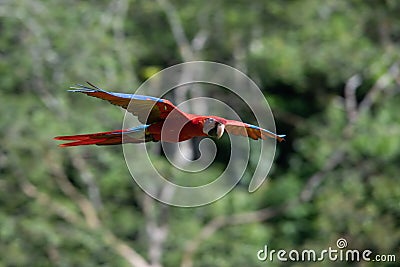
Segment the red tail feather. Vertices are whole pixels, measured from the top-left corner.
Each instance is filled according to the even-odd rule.
[[[122,142],[122,134],[123,130],[116,130],[116,131],[96,133],[92,134],[87,134],[67,136],[60,136],[53,138],[56,140],[62,140],[75,141],[69,143],[61,144],[58,146],[63,147],[75,146],[86,145],[110,145],[121,144]]]

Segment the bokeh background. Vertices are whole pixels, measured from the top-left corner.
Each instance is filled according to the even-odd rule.
[[[400,77],[400,2],[395,0],[375,1],[344,0],[332,1],[249,1],[117,0],[111,1],[1,0],[0,9],[0,266],[255,266],[284,266],[279,262],[259,262],[256,252],[266,245],[272,249],[335,249],[337,238],[345,238],[350,249],[370,249],[374,254],[395,254],[400,261],[400,101],[399,93]],[[121,128],[124,112],[106,102],[66,92],[70,85],[88,80],[106,89],[129,93],[158,71],[178,63],[193,60],[207,60],[224,63],[239,69],[251,77],[263,91],[275,116],[277,131],[288,135],[286,142],[278,144],[276,159],[268,179],[257,192],[248,194],[247,187],[256,159],[251,159],[244,178],[234,190],[221,200],[200,208],[180,208],[163,205],[144,194],[131,178],[120,147],[84,147],[61,149],[52,138],[57,135],[94,132]],[[323,266],[397,266],[396,263],[334,262],[324,261]],[[152,153],[164,173],[173,175],[173,169],[155,147]],[[226,158],[221,155],[208,171],[218,173],[225,167]],[[175,101],[191,98],[190,90],[176,91]],[[242,119],[252,122],[252,114],[243,108]],[[221,93],[204,91],[204,95],[221,97]],[[223,151],[230,148],[222,141],[218,148]],[[292,262],[290,267],[304,264]],[[322,263],[306,263],[308,267]],[[203,95],[200,87],[196,95]]]

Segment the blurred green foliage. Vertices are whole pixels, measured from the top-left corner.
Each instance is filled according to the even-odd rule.
[[[318,249],[336,248],[336,239],[344,237],[352,249],[370,249],[375,253],[394,254],[400,261],[400,188],[398,184],[400,153],[399,59],[400,51],[400,3],[394,0],[378,1],[341,0],[337,1],[233,1],[219,0],[210,2],[171,0],[147,1],[141,0],[89,1],[26,0],[0,2],[0,175],[0,266],[149,266],[245,266],[263,266],[255,254],[266,244],[273,249]],[[288,134],[287,142],[278,144],[277,157],[268,181],[255,193],[248,194],[246,180],[218,202],[199,208],[179,208],[166,206],[149,198],[131,179],[120,147],[87,147],[60,149],[51,138],[58,135],[102,131],[121,128],[123,112],[107,103],[67,93],[65,89],[77,82],[90,81],[113,91],[129,92],[158,71],[177,63],[194,59],[221,62],[238,68],[254,79],[265,95],[275,115],[278,132]],[[163,157],[157,156],[163,171],[172,172]],[[353,91],[350,78],[357,74],[361,83]],[[222,159],[209,173],[220,173],[224,163]],[[324,262],[324,266],[345,266],[344,262]],[[396,266],[396,263],[380,263],[379,266]],[[252,161],[245,177],[251,177]],[[282,266],[280,262],[274,261],[268,266]],[[364,261],[356,266],[368,266]]]

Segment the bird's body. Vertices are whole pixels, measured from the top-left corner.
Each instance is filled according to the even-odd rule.
[[[189,120],[177,120],[169,119],[167,124],[163,121],[154,123],[149,126],[148,131],[152,136],[154,141],[158,141],[173,142],[171,143],[185,141],[197,136],[206,136],[206,134],[202,132],[203,126],[203,117],[199,116]]]
[[[155,142],[160,141],[176,143],[196,137],[208,136],[219,138],[223,135],[224,131],[232,134],[246,136],[256,140],[271,137],[282,142],[284,135],[278,135],[260,127],[238,121],[229,120],[216,116],[206,116],[186,113],[182,111],[175,106],[168,100],[147,96],[108,92],[88,83],[91,87],[81,85],[71,92],[80,92],[88,95],[106,100],[125,109],[129,112],[136,116],[143,125],[128,129],[105,132],[98,133],[55,137],[56,140],[60,140],[73,141],[69,143],[61,144],[61,147],[85,145],[113,145],[125,143],[139,143],[153,141]]]

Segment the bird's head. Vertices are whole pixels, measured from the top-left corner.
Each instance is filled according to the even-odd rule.
[[[203,133],[204,133],[211,137],[216,137],[217,139],[221,138],[224,132],[225,126],[223,123],[217,121],[216,119],[212,118],[208,118],[204,121],[203,128]]]

